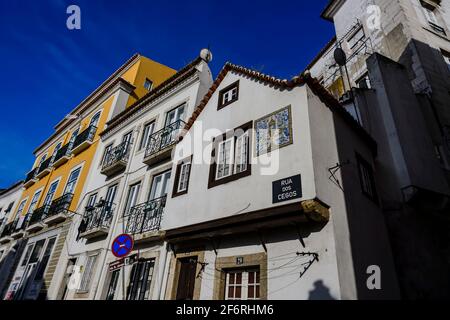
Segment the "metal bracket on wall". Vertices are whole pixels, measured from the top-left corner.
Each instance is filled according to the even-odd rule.
[[[262,232],[259,229],[258,231],[258,235],[262,245],[266,253],[267,253],[267,247],[265,242],[263,236]]]
[[[337,163],[335,166],[328,168],[329,174],[330,172],[329,180],[343,191],[344,191],[344,189],[339,180],[336,176],[337,172],[338,172],[345,166],[350,164],[352,163],[348,160],[347,160],[341,164]]]

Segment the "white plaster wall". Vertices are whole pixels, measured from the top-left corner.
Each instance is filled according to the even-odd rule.
[[[5,218],[4,223],[12,222],[14,220],[16,211],[19,204],[19,201],[23,192],[23,189],[21,184],[13,189],[2,195],[0,195],[0,208],[2,209],[0,213],[0,219]],[[5,209],[6,211],[11,202],[15,202],[11,210],[8,214],[8,216],[6,216]]]
[[[335,256],[332,241],[325,241],[332,232],[332,228],[326,228],[318,233],[313,233],[304,239],[307,248],[302,247],[295,230],[287,228],[282,230],[283,234],[273,231],[264,235],[267,249],[267,286],[268,300],[292,300],[341,299],[341,295],[335,260]],[[222,241],[220,246],[217,250],[217,258],[224,257],[235,257],[249,254],[264,253],[264,249],[258,236],[250,231],[248,235],[241,235],[233,240],[229,239]],[[201,275],[202,279],[200,294],[200,299],[207,300],[213,299],[216,255],[213,249],[209,246],[205,252],[205,260],[208,264]],[[314,252],[319,254],[319,262],[314,262],[308,270],[300,278],[300,272],[304,270],[303,264],[309,261],[311,257],[298,257],[296,252]],[[316,287],[318,282],[322,283],[326,291],[316,292]]]
[[[216,129],[215,136],[254,120],[258,119],[287,106],[291,105],[293,127],[293,144],[279,150],[279,169],[274,175],[264,176],[260,174],[262,165],[254,161],[252,165],[252,175],[248,177],[209,189],[208,190],[209,165],[201,163],[196,164],[198,153],[194,155],[194,164],[191,169],[189,191],[188,195],[172,198],[167,203],[162,223],[162,229],[170,229],[220,218],[300,201],[298,199],[276,205],[272,205],[272,181],[286,178],[298,174],[302,174],[303,199],[315,199],[315,192],[311,153],[311,147],[306,92],[305,88],[296,88],[291,91],[280,91],[266,85],[260,84],[253,80],[239,76],[230,71],[214,94],[194,125],[202,127],[201,132],[211,128]],[[238,101],[217,112],[218,91],[236,81],[240,81],[239,97]],[[192,154],[189,139],[185,138],[182,142],[177,145],[177,155],[182,154],[181,150],[186,150],[183,158]],[[252,159],[255,160],[255,142],[252,136]],[[206,158],[210,162],[210,150],[205,152]],[[211,136],[203,146],[207,147],[212,140]]]
[[[104,299],[106,292],[106,287],[109,283],[108,264],[116,259],[109,251],[112,239],[125,231],[122,216],[125,204],[125,200],[129,185],[141,181],[141,187],[137,203],[139,204],[147,201],[152,183],[153,176],[173,167],[170,161],[149,169],[143,162],[145,150],[138,150],[144,125],[155,120],[155,132],[163,128],[167,112],[185,102],[187,106],[185,120],[187,120],[203,96],[209,88],[212,82],[211,72],[206,62],[201,62],[197,68],[199,72],[161,97],[150,106],[141,107],[141,111],[134,115],[111,133],[101,139],[91,167],[77,211],[82,215],[75,216],[67,238],[67,244],[69,256],[61,257],[57,270],[61,279],[65,270],[68,258],[80,256],[79,264],[83,264],[87,252],[100,251],[95,272],[92,278],[93,284],[92,288],[87,299]],[[76,237],[84,209],[91,194],[97,193],[97,202],[101,197],[105,198],[108,187],[118,183],[115,201],[116,205],[111,227],[107,238],[96,241],[88,241],[82,238],[76,241]],[[113,143],[115,147],[122,142],[122,136],[133,131],[131,149],[128,164],[125,171],[111,178],[101,174],[101,164],[105,147]],[[110,116],[116,114],[115,110],[126,100],[124,93],[116,96],[115,103]],[[156,262],[160,267],[155,268],[154,283],[159,279],[157,272],[162,272],[165,261],[160,261],[158,257]],[[126,267],[126,285],[128,285],[130,267]],[[157,252],[163,249],[159,244],[150,250]],[[152,290],[152,298],[157,299],[157,290]],[[122,275],[118,285],[122,286]],[[74,298],[73,291],[69,297]],[[121,286],[118,290],[122,292]]]

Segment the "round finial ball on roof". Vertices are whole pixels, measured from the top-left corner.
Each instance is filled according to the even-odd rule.
[[[212,57],[213,57],[211,52],[210,50],[205,48],[206,49],[202,49],[200,53],[200,57],[204,60],[209,63],[211,60],[212,62]]]

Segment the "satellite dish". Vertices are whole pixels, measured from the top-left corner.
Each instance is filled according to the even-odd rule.
[[[334,58],[336,62],[339,66],[343,66],[346,64],[347,60],[347,59],[345,52],[341,49],[343,48],[336,48],[334,52]]]
[[[208,63],[211,61],[212,61],[212,54],[210,50],[208,49],[202,49],[200,53],[200,57],[205,61]]]

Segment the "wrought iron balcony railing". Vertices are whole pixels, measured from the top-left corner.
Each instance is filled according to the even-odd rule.
[[[28,226],[41,222],[47,215],[49,211],[50,207],[50,205],[45,205],[41,207],[34,210],[30,217],[28,221]]]
[[[35,168],[29,172],[26,177],[25,182],[25,183],[35,178],[36,174],[37,174],[38,168]]]
[[[45,217],[46,218],[63,213],[67,213],[71,204],[73,198],[73,194],[69,193],[68,193],[53,201],[52,202],[47,213]]]
[[[74,141],[73,145],[72,150],[75,149],[83,143],[86,142],[92,142],[94,138],[97,128],[96,126],[91,126],[87,128],[79,134],[77,136]]]
[[[40,164],[38,171],[37,169],[36,175],[39,176],[47,169],[51,166],[52,159],[50,158],[41,163],[41,166]]]
[[[127,215],[126,233],[135,234],[152,231],[156,231],[160,229],[161,220],[166,201],[167,196],[165,196],[160,198],[132,207]]]
[[[1,233],[0,238],[3,238],[11,235],[14,229],[14,223],[12,222],[7,224],[6,224],[3,229]]]
[[[150,157],[169,147],[173,146],[177,141],[178,136],[182,128],[184,128],[185,122],[181,120],[175,122],[156,132],[150,136],[148,144],[146,150],[145,154],[145,158]]]
[[[104,162],[102,166],[102,170],[106,169],[106,168],[110,167],[116,163],[123,161],[126,162],[128,161],[130,145],[132,145],[127,141],[126,141],[108,151],[109,152],[105,155],[105,159]]]
[[[103,201],[103,203],[101,202],[92,207],[87,207],[84,216],[84,222],[85,226],[82,228],[82,232],[86,232],[90,231],[94,229],[101,228],[107,229],[110,227],[112,219],[116,205],[113,203],[108,203]]]
[[[55,156],[53,161],[54,163],[58,161],[65,156],[70,156],[71,148],[72,148],[70,143],[67,143],[67,144],[57,151],[56,155]]]

